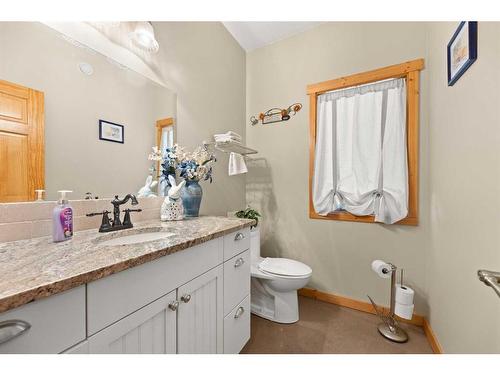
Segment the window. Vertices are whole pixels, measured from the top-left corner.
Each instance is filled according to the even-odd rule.
[[[176,134],[175,129],[174,118],[167,118],[156,121],[156,144],[162,155],[164,158],[166,148],[171,148],[175,143]],[[167,181],[161,177],[162,169],[160,160],[159,162],[158,160],[156,170],[159,183],[158,191],[160,196],[164,196],[166,189],[167,185]]]
[[[307,86],[310,102],[309,214],[311,218],[368,222],[379,222],[418,225],[418,130],[419,72],[423,67],[423,58],[397,65]]]

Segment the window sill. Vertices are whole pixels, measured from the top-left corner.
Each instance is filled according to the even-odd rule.
[[[326,216],[320,215],[314,212],[310,212],[309,217],[312,219],[329,220],[348,221],[357,222],[372,223],[376,223],[373,216],[356,216],[347,212],[343,212],[331,213]],[[391,225],[401,225],[418,226],[418,218],[409,216]],[[382,222],[378,224],[383,224]]]

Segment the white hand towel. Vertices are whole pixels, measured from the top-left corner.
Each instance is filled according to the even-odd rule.
[[[246,173],[248,172],[247,167],[245,163],[244,158],[241,154],[236,154],[238,153],[231,152],[230,154],[228,166],[228,172],[229,176]]]
[[[214,135],[214,138],[215,142],[232,142],[236,143],[241,144],[241,140],[232,138],[230,136],[224,135]]]
[[[232,131],[229,131],[225,133],[227,135],[231,137],[232,139],[241,141],[242,140],[242,136],[237,133],[236,133]]]
[[[242,139],[241,135],[231,131],[228,131],[228,132],[221,134],[216,134],[214,135],[214,139],[216,142],[220,142],[233,141],[240,143],[242,140]]]

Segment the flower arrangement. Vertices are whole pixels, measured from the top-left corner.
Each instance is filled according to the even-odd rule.
[[[207,149],[209,148],[205,145],[197,147],[193,152],[186,152],[183,147],[176,144],[172,147],[167,149],[162,164],[162,176],[170,186],[168,179],[169,174],[175,177],[176,173],[176,170],[179,170],[179,176],[188,181],[198,181],[203,180],[212,182],[212,166],[216,159],[214,154]]]
[[[162,159],[161,151],[157,148],[159,147],[154,146],[153,148],[152,146],[152,151],[148,156],[148,160],[152,161],[151,167],[149,169],[151,175],[153,175],[156,170],[156,162],[161,161]]]

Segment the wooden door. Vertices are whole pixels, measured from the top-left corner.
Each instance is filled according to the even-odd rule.
[[[10,202],[35,200],[35,189],[44,189],[44,93],[35,90],[0,80],[0,202]]]
[[[178,299],[180,303],[178,310],[178,317],[177,348],[179,354],[202,354],[223,353],[223,270],[222,265],[220,265],[184,285],[178,289]]]
[[[176,300],[176,292],[174,291],[161,298],[149,304],[115,323],[92,336],[88,339],[89,345],[89,352],[93,354],[176,354],[176,312],[170,309],[169,304]]]

